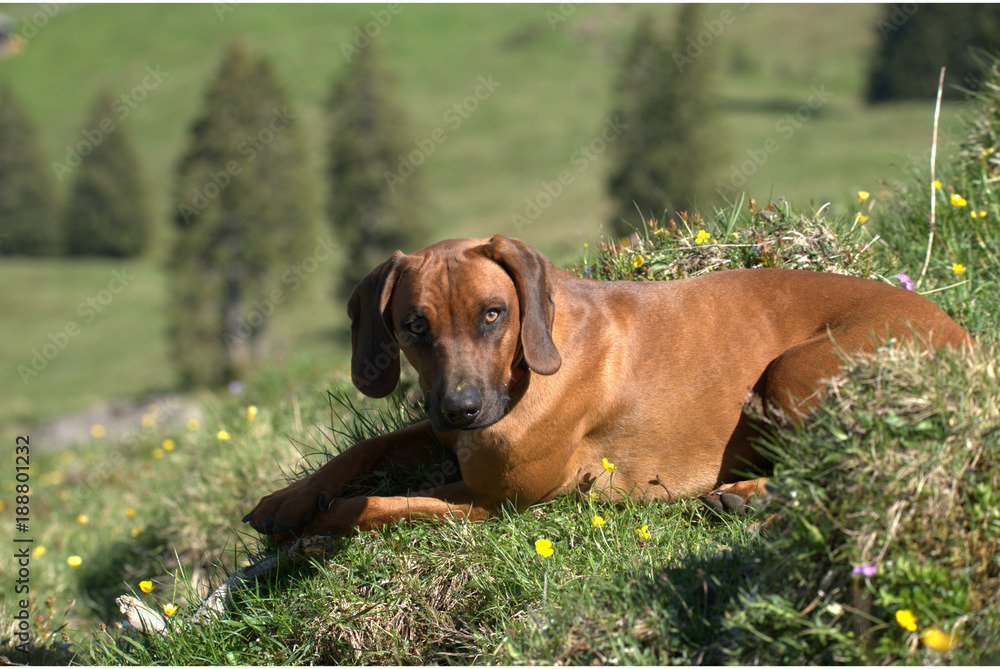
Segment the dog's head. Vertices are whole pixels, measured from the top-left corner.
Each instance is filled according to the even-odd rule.
[[[545,256],[521,242],[498,235],[489,240],[448,240],[408,255],[398,252],[361,281],[349,300],[348,313],[352,321],[352,379],[357,388],[370,397],[386,397],[399,381],[399,350],[403,351],[418,373],[431,423],[439,431],[483,428],[505,416],[513,370],[523,361],[532,372],[545,375],[556,373],[562,362],[551,337],[555,311],[553,299],[553,266]]]

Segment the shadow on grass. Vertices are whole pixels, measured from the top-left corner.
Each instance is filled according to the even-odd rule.
[[[759,553],[756,549],[732,549],[724,545],[720,551],[710,554],[693,551],[677,559],[675,565],[649,574],[621,573],[604,582],[592,582],[564,590],[543,609],[532,613],[521,629],[513,632],[505,656],[499,662],[583,665],[596,664],[721,664],[727,660],[721,641],[724,618],[738,603],[741,593],[756,591]]]

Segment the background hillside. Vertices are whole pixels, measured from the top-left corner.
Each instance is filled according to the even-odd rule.
[[[7,397],[0,407],[0,421],[7,429],[94,404],[104,398],[172,388],[176,381],[164,341],[164,257],[169,244],[170,195],[175,167],[207,82],[226,44],[235,39],[272,59],[295,113],[305,120],[313,172],[320,174],[327,131],[321,120],[321,105],[346,65],[344,49],[355,37],[355,26],[387,16],[376,36],[418,143],[443,127],[446,138],[420,168],[434,208],[430,222],[435,237],[516,235],[563,263],[599,237],[610,209],[605,190],[606,156],[597,153],[581,172],[573,157],[601,133],[612,107],[612,83],[630,33],[641,13],[672,26],[676,9],[669,6],[540,5],[520,6],[404,6],[393,13],[384,5],[216,5],[77,5],[46,9],[31,5],[0,5],[7,16],[32,19],[38,28],[19,54],[0,61],[0,83],[11,82],[41,131],[50,161],[65,162],[68,148],[78,144],[92,98],[100,87],[128,96],[155,72],[157,83],[143,92],[126,119],[145,174],[154,221],[152,254],[136,262],[3,259],[0,263],[0,312],[10,315],[0,323],[0,382]],[[703,15],[722,30],[703,34],[704,57],[715,59],[722,105],[720,143],[727,152],[723,181],[773,138],[779,144],[743,186],[758,199],[785,197],[805,210],[832,200],[834,215],[849,212],[857,189],[878,193],[878,179],[901,179],[912,156],[923,167],[930,136],[931,105],[918,102],[866,107],[862,102],[867,60],[879,41],[877,5],[709,5]],[[274,315],[276,355],[282,360],[317,359],[335,369],[347,356],[335,335],[344,322],[344,306],[329,299],[336,260],[330,260],[302,283],[307,299]],[[574,169],[574,181],[533,224],[516,231],[511,219],[565,169]],[[16,370],[71,322],[79,322],[81,330],[37,378],[24,385]],[[84,306],[122,270],[135,279],[86,324]],[[500,84],[456,127],[448,113],[474,93],[482,77]],[[825,100],[799,124],[786,123],[820,92]],[[947,139],[958,109],[946,105],[942,134]],[[736,18],[724,26],[717,20],[725,11]]]

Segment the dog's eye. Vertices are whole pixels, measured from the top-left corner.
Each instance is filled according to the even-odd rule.
[[[405,327],[412,335],[424,335],[427,331],[427,321],[420,319],[409,322]]]
[[[491,309],[486,312],[485,321],[487,324],[491,324],[495,322],[499,317],[501,315],[501,311],[498,309]]]

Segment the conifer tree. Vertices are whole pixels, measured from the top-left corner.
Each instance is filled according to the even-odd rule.
[[[330,134],[329,149],[327,214],[339,245],[347,254],[336,292],[342,298],[347,298],[361,279],[396,250],[412,251],[422,246],[426,239],[420,194],[421,165],[429,157],[405,131],[403,113],[392,98],[391,80],[379,67],[376,45],[371,43],[350,61],[346,74],[335,85],[328,104]]]
[[[712,119],[715,106],[711,73],[711,52],[706,49],[692,57],[687,50],[688,39],[703,29],[698,20],[700,10],[697,5],[688,4],[681,6],[674,44],[662,37],[649,17],[640,19],[616,85],[616,107],[612,116],[625,127],[623,134],[609,145],[614,164],[608,182],[609,191],[616,205],[609,227],[618,235],[630,233],[638,216],[659,219],[665,211],[683,210],[695,202],[702,204],[712,198],[711,177],[718,160],[717,138],[712,137]]]
[[[149,238],[150,222],[142,181],[140,165],[125,128],[112,112],[113,95],[106,91],[100,94],[86,128],[90,149],[76,169],[62,224],[62,231],[66,255],[112,256],[127,257],[139,255],[145,250]]]
[[[177,235],[170,262],[170,334],[173,354],[185,385],[217,385],[244,376],[263,350],[268,321],[276,309],[292,296],[302,278],[292,272],[315,245],[312,199],[304,147],[296,113],[290,112],[284,95],[267,60],[251,56],[238,44],[229,48],[206,95],[203,110],[191,129],[188,147],[180,162],[177,179],[175,224]]]
[[[868,80],[867,99],[872,103],[903,99],[935,99],[942,65],[947,67],[943,96],[958,99],[963,94],[956,86],[973,87],[981,69],[974,52],[975,48],[992,52],[1000,47],[1000,6],[994,3],[973,4],[957,3],[940,4],[936,3],[897,3],[883,6],[882,15],[876,22],[875,29],[878,34],[877,47],[873,54]]]
[[[39,134],[8,84],[0,89],[0,255],[43,255],[57,253],[59,248],[57,211],[55,207],[55,191],[51,173],[45,165]]]

